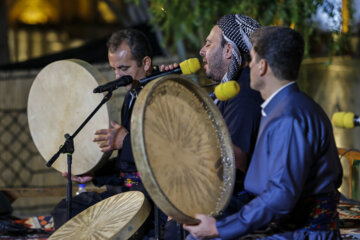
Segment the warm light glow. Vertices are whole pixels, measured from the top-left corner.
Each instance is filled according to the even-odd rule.
[[[162,12],[166,14],[167,12],[164,6],[160,3],[155,3],[151,1],[150,2],[149,0],[151,9],[153,9],[157,12]]]
[[[26,31],[22,30],[21,29],[18,33],[17,40],[18,49],[18,53],[17,60],[20,61],[24,61],[28,59],[28,34]]]
[[[92,10],[92,6],[91,2],[93,1],[85,0],[77,0],[77,1],[79,5],[78,9],[78,13],[79,17],[83,20],[91,20],[93,17]]]
[[[43,24],[47,22],[48,22],[48,17],[42,12],[37,9],[35,9],[27,8],[19,17],[20,21],[21,21],[28,24]]]
[[[106,3],[102,1],[99,1],[98,4],[98,9],[103,19],[108,23],[112,23],[116,21],[116,17],[115,15]]]
[[[50,42],[52,42],[57,41],[59,37],[58,38],[58,33],[55,31],[49,31],[46,35],[46,40]]]
[[[277,19],[274,21],[274,25],[277,26],[282,26],[283,24],[283,20],[281,19]]]
[[[16,3],[13,7],[10,12],[10,19],[22,22],[26,24],[44,24],[51,21],[58,21],[58,12],[56,8],[49,1],[41,0],[21,0],[16,2]]]
[[[84,44],[84,40],[79,39],[76,39],[72,40],[70,43],[69,41],[68,47],[73,48],[79,47],[80,46]]]
[[[349,30],[349,25],[350,21],[349,16],[349,1],[347,0],[342,0],[342,31],[343,33],[347,33]]]
[[[31,48],[30,47],[31,53],[31,57],[40,57],[43,53],[43,46],[42,39],[43,41],[42,35],[40,31],[35,31],[31,36],[33,44]]]
[[[50,50],[52,52],[58,52],[64,49],[64,47],[62,43],[60,42],[54,42],[49,44]]]

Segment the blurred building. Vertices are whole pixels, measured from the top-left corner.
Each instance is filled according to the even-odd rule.
[[[0,0],[0,135],[0,188],[16,188],[15,192],[22,188],[52,189],[58,187],[65,187],[66,181],[59,173],[52,168],[46,168],[44,160],[34,145],[29,129],[27,115],[28,96],[32,83],[41,69],[47,65],[57,60],[73,58],[81,59],[90,63],[108,80],[114,80],[114,73],[108,66],[106,42],[111,33],[122,28],[131,27],[142,31],[147,35],[153,48],[155,57],[162,54],[157,39],[148,22],[147,5],[143,3],[137,6],[129,4],[122,0]],[[47,213],[65,196],[50,196],[48,197],[20,198],[13,203],[14,214],[19,216]],[[125,93],[125,89],[119,89],[108,104],[112,106],[111,111],[120,116],[121,104]],[[34,196],[39,195],[33,191]],[[113,118],[118,121],[121,119]]]
[[[122,0],[36,0],[5,0],[0,2],[0,31],[2,36],[0,42],[1,53],[0,60],[0,65],[8,65],[11,63],[18,63],[75,48],[88,44],[88,48],[67,53],[66,57],[70,57],[75,54],[81,57],[88,55],[86,60],[92,62],[107,61],[106,49],[105,42],[107,37],[114,31],[126,27],[130,27],[137,28],[145,32],[150,38],[155,49],[155,54],[161,54],[155,36],[147,23],[149,19],[145,2],[138,5],[129,4]]]

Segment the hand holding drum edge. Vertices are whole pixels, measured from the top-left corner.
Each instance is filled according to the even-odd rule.
[[[183,224],[183,228],[188,231],[194,236],[197,238],[201,239],[206,237],[207,238],[212,238],[219,237],[219,233],[216,227],[216,221],[213,217],[202,214],[197,214],[196,213],[195,218],[200,220],[201,222],[197,225],[189,225]]]
[[[95,133],[96,137],[93,140],[93,142],[97,142],[102,152],[107,152],[109,151],[122,149],[123,145],[124,138],[126,137],[129,132],[122,126],[114,121],[111,121],[111,128],[109,129],[101,129],[96,131]]]

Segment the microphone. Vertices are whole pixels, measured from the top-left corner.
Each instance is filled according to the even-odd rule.
[[[217,99],[221,101],[225,101],[230,99],[234,97],[238,94],[240,90],[240,86],[239,85],[236,81],[232,80],[227,82],[218,84],[215,88],[213,93],[210,94],[210,96],[213,100]]]
[[[159,77],[174,73],[181,73],[185,75],[188,75],[196,73],[200,68],[200,63],[198,59],[196,58],[191,58],[189,59],[184,61],[179,64],[180,66],[171,70],[157,73],[149,76],[149,77],[139,80],[140,84],[140,86],[146,85],[149,82]]]
[[[120,77],[120,78],[105,84],[101,85],[97,87],[93,90],[93,93],[101,93],[107,91],[112,91],[120,87],[125,86],[133,82],[133,80],[131,76],[127,75]]]
[[[189,75],[194,73],[198,71],[200,68],[200,63],[198,59],[196,58],[191,58],[189,59],[184,61],[179,64],[180,66],[169,71],[161,72],[151,75],[138,81],[134,81],[135,82],[140,86],[146,85],[149,82],[162,76],[168,75],[174,73],[181,73],[185,75]],[[111,91],[116,89],[122,86],[125,86],[131,83],[133,80],[131,76],[123,76],[116,80],[110,82],[106,84],[99,86],[93,90],[93,93],[101,93],[105,91]]]
[[[344,128],[353,128],[356,126],[360,126],[360,117],[351,112],[336,112],[338,113],[334,113],[332,119],[333,124],[337,127]]]

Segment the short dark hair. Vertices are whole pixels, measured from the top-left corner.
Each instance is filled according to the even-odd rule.
[[[304,40],[300,33],[290,28],[284,27],[266,26],[268,27],[262,27],[254,31],[251,37],[251,41],[253,45],[254,50],[260,58],[262,58],[266,60],[270,66],[275,76],[276,77],[283,80],[296,80],[298,75],[302,60],[304,51]]]
[[[113,53],[117,50],[120,45],[125,41],[129,46],[131,51],[132,57],[137,63],[138,67],[142,66],[142,61],[144,57],[148,56],[152,59],[152,50],[149,42],[146,36],[141,32],[137,30],[133,29],[123,29],[125,30],[120,30],[112,34],[107,43],[108,50]]]

